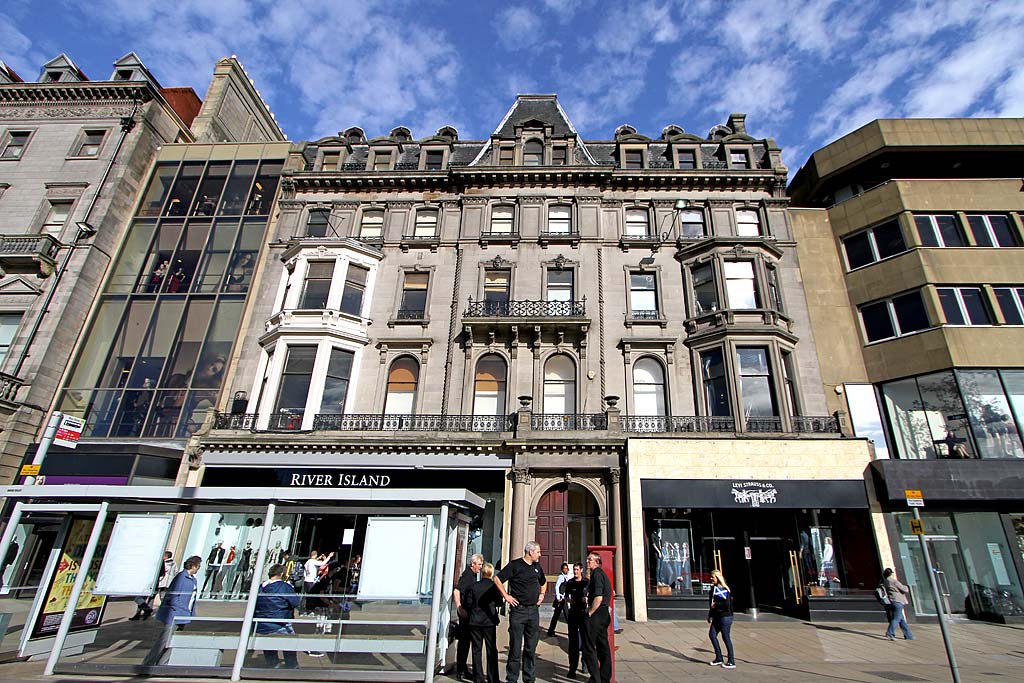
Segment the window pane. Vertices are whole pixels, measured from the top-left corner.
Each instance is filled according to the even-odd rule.
[[[414,413],[416,391],[418,380],[419,366],[415,361],[407,357],[396,359],[392,364],[388,376],[387,392],[384,410],[384,414],[392,414],[406,415]]]
[[[365,286],[365,282],[369,271],[365,268],[350,263],[347,270],[346,281],[342,296],[341,306],[340,310],[344,313],[356,316],[361,316]]]
[[[416,213],[416,220],[413,234],[417,237],[436,237],[438,216],[437,212],[432,210],[421,210]]]
[[[543,147],[542,143],[536,140],[529,140],[524,145],[524,165],[529,166],[537,166],[542,164],[543,160]]]
[[[938,237],[932,224],[930,216],[914,216],[915,223],[917,227],[920,241],[923,247],[939,247],[939,242]]]
[[[998,246],[1003,247],[1014,247],[1019,245],[1014,229],[1008,217],[1001,215],[991,215],[987,217]]]
[[[846,254],[848,264],[850,269],[855,269],[874,262],[875,258],[871,248],[869,234],[867,230],[844,238],[843,239],[844,250]]]
[[[892,298],[892,303],[901,334],[928,328],[930,324],[919,291]]]
[[[244,301],[235,297],[221,297],[213,315],[192,383],[192,387],[219,388],[223,379],[223,373],[232,344],[237,332]]]
[[[485,272],[484,295],[484,300],[488,302],[507,302],[509,299],[509,281],[510,275],[509,271],[495,271],[491,270]]]
[[[5,313],[0,315],[0,365],[5,359],[21,321],[22,314],[18,313]]]
[[[984,370],[962,371],[957,370],[957,377],[968,410],[968,414],[980,457],[985,458],[996,458],[1019,457],[1023,454],[1021,441],[997,372],[993,370]]]
[[[636,169],[643,168],[643,150],[625,150],[625,162],[624,167],[628,169]]]
[[[700,238],[705,236],[704,215],[702,210],[685,210],[680,213],[681,227],[681,233],[684,238]]]
[[[213,299],[201,299],[193,298],[190,303],[178,332],[179,336],[172,347],[171,359],[168,363],[165,377],[162,386],[178,388],[189,387],[193,375],[214,309]]]
[[[723,355],[721,349],[714,349],[700,354],[704,391],[704,396],[708,415],[715,416],[728,416],[732,414],[730,408],[728,396],[728,387],[726,379]]]
[[[900,227],[897,220],[891,220],[872,229],[873,234],[878,252],[879,258],[886,258],[906,251],[906,247]]]
[[[956,295],[956,290],[952,288],[939,288],[937,292],[943,309],[947,324],[956,325],[965,325],[966,321],[960,307],[959,301]]]
[[[383,211],[372,210],[363,212],[360,230],[360,236],[364,238],[378,238],[382,236],[383,232],[383,222],[384,216]]]
[[[313,367],[317,350],[317,346],[294,346],[288,348],[280,389],[274,412],[286,412],[301,415],[305,412],[305,407],[311,381]]]
[[[1015,417],[1018,430],[1024,426],[1024,371],[1018,370],[1001,370],[1000,374]]]
[[[491,232],[501,234],[511,234],[513,227],[513,207],[509,206],[496,206],[492,208],[491,227]]]
[[[625,235],[630,236],[647,236],[649,232],[648,227],[648,212],[643,209],[630,209],[626,211],[626,218]]]
[[[724,262],[723,267],[726,280],[726,290],[729,307],[735,309],[753,309],[758,307],[758,303],[754,281],[753,263],[749,261]]]
[[[630,302],[632,311],[657,311],[657,300],[655,286],[655,276],[651,273],[631,273],[630,278],[631,289]]]
[[[934,217],[940,234],[945,247],[960,247],[965,245],[964,241],[955,216],[949,215],[939,215]]]
[[[494,355],[489,355],[481,358],[477,365],[474,389],[474,400],[473,415],[504,415],[506,411],[506,384],[507,366],[503,359]]]
[[[642,416],[655,416],[666,415],[666,406],[664,380],[664,375],[661,365],[652,358],[645,358],[635,362],[633,370],[634,414]]]
[[[567,161],[567,148],[564,146],[556,146],[552,148],[552,165],[566,165]]]
[[[145,196],[139,208],[139,215],[148,216],[155,216],[159,214],[170,188],[177,169],[176,164],[168,164],[164,163],[157,166]]]
[[[896,453],[900,459],[923,459],[936,457],[935,447],[915,379],[909,379],[886,383],[882,387],[882,394],[889,423],[893,429]]]
[[[242,214],[245,208],[246,198],[249,194],[258,163],[254,161],[240,161],[235,163],[233,170],[224,191],[219,214],[224,215],[237,215]]]
[[[961,295],[963,298],[968,319],[971,325],[988,325],[992,323],[982,291],[976,288],[965,288],[960,290]]]
[[[570,207],[564,206],[556,206],[549,209],[548,226],[548,232],[555,234],[569,234],[571,222],[571,211]]]
[[[344,410],[354,357],[354,353],[340,348],[332,348],[329,363],[328,372],[325,381],[320,410],[320,414],[342,414]]]
[[[932,440],[932,445],[940,457],[975,457],[975,453],[968,429],[966,411],[956,383],[951,372],[946,371],[923,376],[917,379],[924,411],[927,418]]]
[[[991,247],[993,244],[984,216],[977,215],[967,216],[970,228],[976,244],[983,247]]]
[[[309,217],[306,228],[306,236],[311,237],[326,237],[329,227],[329,211],[325,210],[314,210],[309,213]]]
[[[426,152],[425,165],[426,170],[441,170],[443,167],[443,162],[444,154],[443,150],[429,150]]]
[[[861,313],[867,339],[870,342],[888,338],[895,336],[896,332],[889,314],[889,307],[887,301],[861,306]]]
[[[775,405],[774,393],[772,389],[766,348],[737,348],[737,357],[741,384],[740,388],[745,417],[759,417],[774,416],[778,414]]]
[[[696,316],[719,310],[718,296],[714,281],[712,264],[708,263],[697,267],[691,271],[695,298]]]
[[[758,212],[754,210],[736,210],[737,228],[737,234],[740,236],[760,236],[759,219]]]
[[[1024,294],[1024,289],[1020,290],[1016,290],[1009,288],[999,288],[994,290],[996,298],[1003,315],[1006,324],[1013,325],[1020,325],[1024,324]]]
[[[308,268],[304,283],[303,293],[298,308],[309,309],[326,309],[331,287],[331,283],[335,266],[335,261],[313,261],[308,263]]]
[[[677,156],[678,160],[678,167],[681,169],[696,169],[696,157],[694,151],[684,150],[679,151]]]

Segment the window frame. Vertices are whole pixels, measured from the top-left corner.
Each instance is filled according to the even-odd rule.
[[[504,371],[504,379],[494,381],[498,386],[495,396],[498,407],[503,409],[494,414],[498,416],[504,416],[508,414],[509,361],[503,355],[493,351],[487,351],[477,358],[473,366],[473,374],[471,402],[471,408],[473,416],[492,417],[491,413],[482,413],[478,411],[478,402],[485,400],[486,396],[482,396],[480,388],[481,381],[480,366],[482,362],[501,361]]]
[[[428,319],[430,291],[433,278],[431,270],[404,269],[401,273],[402,279],[399,291],[398,307],[396,311],[396,320],[408,320],[420,322]],[[408,308],[406,298],[408,292],[418,292],[423,291],[423,309]],[[426,285],[422,288],[416,287],[412,288],[408,287],[410,275],[426,278]],[[420,316],[410,316],[411,311],[420,311]]]
[[[560,145],[553,145],[551,148],[551,155],[549,165],[554,166],[565,166],[569,165],[569,146],[565,144]]]
[[[627,309],[626,316],[629,322],[634,322],[652,320],[658,321],[663,320],[662,307],[662,298],[660,288],[660,270],[648,269],[626,268]],[[653,291],[655,309],[637,309],[634,303],[635,293]],[[650,276],[653,288],[634,288],[633,276]],[[644,315],[650,313],[654,315]]]
[[[935,327],[934,322],[929,318],[927,308],[924,303],[923,293],[921,289],[915,289],[890,296],[885,298],[867,302],[858,306],[858,316],[863,337],[866,345],[882,342],[926,331]],[[916,294],[928,325],[918,329],[904,331],[899,321],[894,301],[902,298]],[[869,337],[863,314],[865,308],[878,306],[883,303],[885,307],[893,334],[888,336],[875,339]]]
[[[967,237],[966,232],[956,213],[913,213],[915,226],[921,246],[925,248],[964,248],[970,246]],[[959,245],[948,245],[937,220],[938,218],[947,216],[953,219],[953,226],[961,242]],[[926,240],[922,232],[922,226],[918,219],[927,219],[929,224],[927,228],[931,231],[932,239]],[[926,244],[927,241],[934,241],[936,244]]]
[[[663,359],[649,353],[646,353],[631,361],[630,366],[630,387],[632,402],[632,415],[645,416],[647,415],[637,412],[637,386],[660,387],[660,396],[663,407],[663,411],[652,416],[655,417],[665,417],[672,414],[671,409],[669,382],[670,375]],[[660,373],[661,383],[638,383],[636,370],[637,366],[650,363],[657,367]]]
[[[419,169],[426,171],[441,171],[445,170],[448,160],[448,150],[444,147],[429,147],[421,147],[419,161]],[[432,155],[440,154],[440,161],[436,166],[430,161]]]
[[[98,159],[101,155],[109,133],[109,128],[83,128],[79,133],[67,156],[68,159]],[[95,145],[96,149],[95,154],[84,154],[83,149],[87,144],[89,136],[100,134],[99,142]]]
[[[5,310],[0,312],[0,368],[14,344],[21,324],[24,320],[25,311],[17,311]],[[10,339],[4,343],[7,336],[4,331],[12,330],[10,333]],[[7,324],[14,321],[13,327]]]
[[[998,213],[987,213],[983,214],[974,213],[965,215],[967,222],[967,226],[975,242],[975,246],[987,248],[1011,248],[1021,246],[1020,239],[1013,222],[1009,215]],[[1006,220],[1010,238],[1015,242],[1008,245],[1000,244],[995,230],[992,226],[991,217],[998,217]],[[981,244],[977,234],[975,225],[971,221],[976,218],[981,220],[982,225],[980,226],[990,244]]]
[[[302,285],[297,304],[297,308],[301,310],[326,310],[330,301],[330,295],[333,288],[333,282],[337,267],[337,261],[333,259],[314,259],[306,262],[306,270],[303,276]],[[309,294],[310,283],[322,283],[327,282],[327,291],[323,298],[323,306],[312,306],[306,304],[310,303],[306,299]],[[326,277],[319,275],[313,278],[310,274],[314,272],[314,266],[329,266],[330,268],[330,275]]]
[[[327,238],[329,232],[333,229],[330,223],[331,209],[327,208],[310,208],[307,213],[303,237],[310,238]],[[310,233],[310,227],[316,225],[318,228],[321,224],[318,222],[314,224],[314,216],[323,216],[323,235]]]
[[[388,364],[385,379],[385,386],[384,399],[381,408],[381,415],[416,415],[421,392],[419,391],[422,372],[422,362],[411,353],[401,353],[392,358]],[[396,364],[405,362],[411,363],[415,370],[414,381],[412,385],[410,408],[409,412],[388,412],[389,400],[393,395],[397,396],[404,392],[392,391],[393,384],[399,386],[399,382],[392,382],[392,375],[396,370]]]
[[[497,203],[490,206],[490,214],[488,218],[487,231],[487,236],[513,236],[517,234],[516,225],[516,208],[514,204],[506,203]],[[499,211],[503,214],[508,212],[508,219],[501,218],[500,222],[496,219],[496,215]],[[508,225],[508,231],[503,231],[495,230],[496,225],[505,225],[506,221]]]
[[[736,236],[741,237],[762,237],[767,236],[766,227],[760,210],[756,207],[744,206],[739,206],[734,208],[734,213],[736,225]],[[749,235],[743,234],[741,226],[753,224],[757,226],[756,234]],[[739,220],[741,216],[753,215],[756,219],[754,223]]]
[[[651,228],[652,227],[650,207],[638,206],[634,205],[624,207],[623,237],[627,239],[640,239],[652,237]],[[636,216],[643,215],[644,219],[643,223],[645,231],[641,234],[635,234],[629,231],[630,224],[635,225],[635,221],[631,223],[630,218],[631,215]]]
[[[753,169],[753,165],[752,156],[749,149],[745,147],[726,147],[726,156],[728,164],[728,169],[733,170],[749,170]],[[742,155],[743,159],[742,164],[737,164],[734,155],[738,156]]]
[[[574,234],[573,213],[572,204],[558,203],[548,205],[546,217],[546,223],[544,231],[545,235],[570,236]],[[556,223],[552,219],[553,212],[565,210],[567,216],[564,218],[565,230],[561,231],[552,230],[552,225]],[[560,226],[564,220],[560,218],[556,220]]]
[[[75,200],[67,198],[45,198],[37,232],[40,234],[47,234],[59,240],[70,220],[75,208]],[[56,205],[63,205],[67,207],[67,212],[62,223],[54,230],[47,230],[47,225],[54,226],[58,224],[48,222],[53,210]]]
[[[722,260],[722,277],[726,306],[728,310],[746,311],[757,310],[764,308],[762,295],[758,281],[758,268],[754,259],[737,259],[733,258]],[[754,305],[750,307],[740,307],[733,304],[729,282],[750,282]],[[747,264],[750,269],[750,277],[731,277],[729,272],[731,264]]]
[[[326,361],[324,365],[324,376],[317,407],[316,415],[324,415],[345,414],[349,398],[352,394],[352,384],[356,369],[358,354],[356,350],[333,344],[328,344],[326,351]],[[337,413],[324,410],[324,397],[328,384],[332,379],[339,384],[343,383],[345,388],[343,400],[339,402],[340,409]],[[349,373],[347,377],[331,374],[331,360],[336,352],[352,355],[349,365]]]
[[[694,146],[677,146],[674,150],[675,163],[678,170],[697,170],[701,168],[699,148]],[[691,155],[693,162],[693,166],[688,166],[683,164],[683,155]]]
[[[524,140],[522,144],[522,165],[532,167],[545,165],[545,145],[542,139],[535,137],[531,137]],[[527,147],[531,145],[535,145],[539,146],[539,157],[537,151],[528,151]],[[536,158],[536,163],[531,162]]]
[[[516,164],[515,154],[516,150],[514,144],[499,144],[497,147],[497,152],[496,165],[501,166],[515,166]]]
[[[326,148],[319,151],[316,168],[322,172],[334,172],[342,170],[346,157],[344,148]]]
[[[386,212],[384,208],[377,206],[370,206],[363,209],[360,214],[358,239],[363,240],[383,241],[386,218]],[[370,235],[364,234],[368,225],[367,218],[372,216],[374,219],[370,224],[371,226],[377,224],[376,216],[380,217],[379,225],[380,233],[377,235]]]
[[[1012,286],[1010,287],[994,287],[993,291],[998,309],[1002,315],[1004,325],[1019,326],[1024,324],[1024,286]],[[1009,303],[1013,304],[1015,317],[1020,322],[1009,322],[1005,304],[1006,300],[1000,296],[1001,291],[1009,294]]]
[[[546,302],[565,302],[571,305],[576,299],[576,289],[577,285],[576,268],[572,265],[561,266],[553,265],[544,265],[543,297]],[[567,273],[569,277],[568,287],[564,283],[558,282],[552,283],[552,273]],[[551,292],[565,292],[567,291],[569,295],[568,299],[551,299]]]
[[[367,170],[383,172],[394,170],[397,159],[397,149],[390,148],[371,148],[367,163]],[[383,167],[380,162],[386,157],[387,159],[387,167]]]
[[[350,261],[346,265],[340,300],[338,306],[338,311],[343,315],[363,319],[363,313],[368,301],[367,292],[370,286],[371,268],[363,264]],[[358,312],[346,311],[346,296],[357,291],[359,296]],[[362,282],[358,282],[352,279],[352,275],[356,270],[365,273]]]
[[[621,145],[619,149],[619,156],[620,168],[624,170],[642,170],[648,168],[647,153],[647,149],[646,145]],[[639,155],[639,165],[634,165],[630,159],[631,155]]]
[[[23,158],[27,149],[31,142],[35,131],[32,129],[19,129],[15,128],[5,130],[2,138],[0,138],[0,161],[16,162]],[[19,145],[13,144],[16,136],[21,136],[25,135],[23,143]],[[10,156],[9,151],[15,149],[21,150],[15,156]]]
[[[897,217],[892,217],[863,230],[859,230],[840,237],[843,247],[842,251],[847,271],[851,272],[900,255],[909,250],[903,228]],[[883,257],[878,247],[878,238],[874,231],[880,228],[886,227],[895,224],[896,228],[903,243],[903,250]],[[847,244],[850,240],[863,235],[867,237],[867,242],[872,258],[869,262],[855,266],[851,265]]]
[[[688,206],[687,208],[678,210],[679,230],[679,239],[703,239],[708,237],[709,235],[706,211],[701,207]],[[692,221],[688,222],[683,220],[684,216],[688,214],[691,215],[699,215],[701,230],[699,235],[692,235],[686,234],[684,226],[689,225],[695,225]]]
[[[413,219],[413,229],[411,237],[415,239],[427,240],[438,239],[439,235],[439,228],[441,212],[439,208],[431,206],[424,206],[416,209]],[[433,227],[429,234],[420,234],[421,227],[428,225],[430,223]],[[433,221],[421,221],[421,217],[427,216],[433,216]]]
[[[986,295],[983,287],[936,287],[936,293],[943,313],[944,325],[949,326],[968,327],[989,326],[994,325],[995,318],[994,313]],[[971,311],[965,292],[977,292],[977,302],[982,306],[982,311],[987,319],[983,322],[975,322],[972,317]],[[960,321],[954,322],[950,320],[950,311],[947,303],[957,306],[955,312],[959,317]],[[951,293],[953,298],[943,297],[943,293]]]

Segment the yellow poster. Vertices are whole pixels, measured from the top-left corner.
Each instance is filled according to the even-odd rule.
[[[58,629],[80,569],[85,551],[95,520],[78,518],[73,520],[70,528],[44,604],[35,625],[32,638],[54,635]],[[91,594],[105,550],[111,527],[106,525],[87,573],[87,577],[72,619],[71,631],[99,627],[106,597]]]

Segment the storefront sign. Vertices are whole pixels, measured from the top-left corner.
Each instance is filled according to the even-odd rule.
[[[392,489],[399,488],[463,488],[492,491],[501,490],[503,470],[460,471],[458,477],[454,479],[450,469],[381,468],[365,467],[309,468],[206,467],[202,486],[312,488],[324,489],[333,488]]]
[[[31,639],[55,635],[59,627],[78,572],[82,570],[81,563],[94,523],[91,519],[76,518],[72,521],[61,556],[47,591],[45,601],[32,631]],[[70,631],[74,632],[96,628],[100,625],[106,601],[105,597],[94,595],[92,591],[99,564],[104,555],[109,531],[105,530],[100,539],[76,608],[73,613]]]
[[[775,487],[772,483],[757,482],[747,482],[737,483],[733,482],[731,491],[736,503],[744,504],[748,504],[752,507],[759,507],[763,504],[775,504],[777,501],[777,491]]]
[[[69,448],[76,448],[86,423],[83,419],[69,415],[63,415],[53,440],[53,444],[63,446]]]
[[[292,473],[288,486],[313,487],[317,488],[324,487],[361,487],[382,488],[391,485],[391,477],[387,475],[336,472],[338,473],[314,474]]]

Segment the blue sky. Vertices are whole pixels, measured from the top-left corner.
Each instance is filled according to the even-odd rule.
[[[735,111],[748,113],[747,130],[756,137],[775,137],[794,172],[815,148],[875,118],[903,116],[1023,116],[1024,107],[1024,2],[1017,0],[842,1],[838,0],[647,0],[623,3],[594,0],[539,0],[524,2],[420,0],[314,2],[267,0],[101,0],[92,3],[51,1],[42,14],[31,0],[7,0],[0,8],[0,57],[27,79],[37,78],[42,63],[65,51],[91,79],[107,79],[115,59],[133,49],[165,86],[189,85],[203,97],[216,59],[233,54],[239,57],[291,140],[316,139],[358,124],[372,137],[404,124],[419,138],[452,124],[464,139],[484,138],[492,132],[518,92],[557,93],[580,133],[587,139],[609,139],[617,125],[627,122],[653,138],[670,122],[701,135]]]

